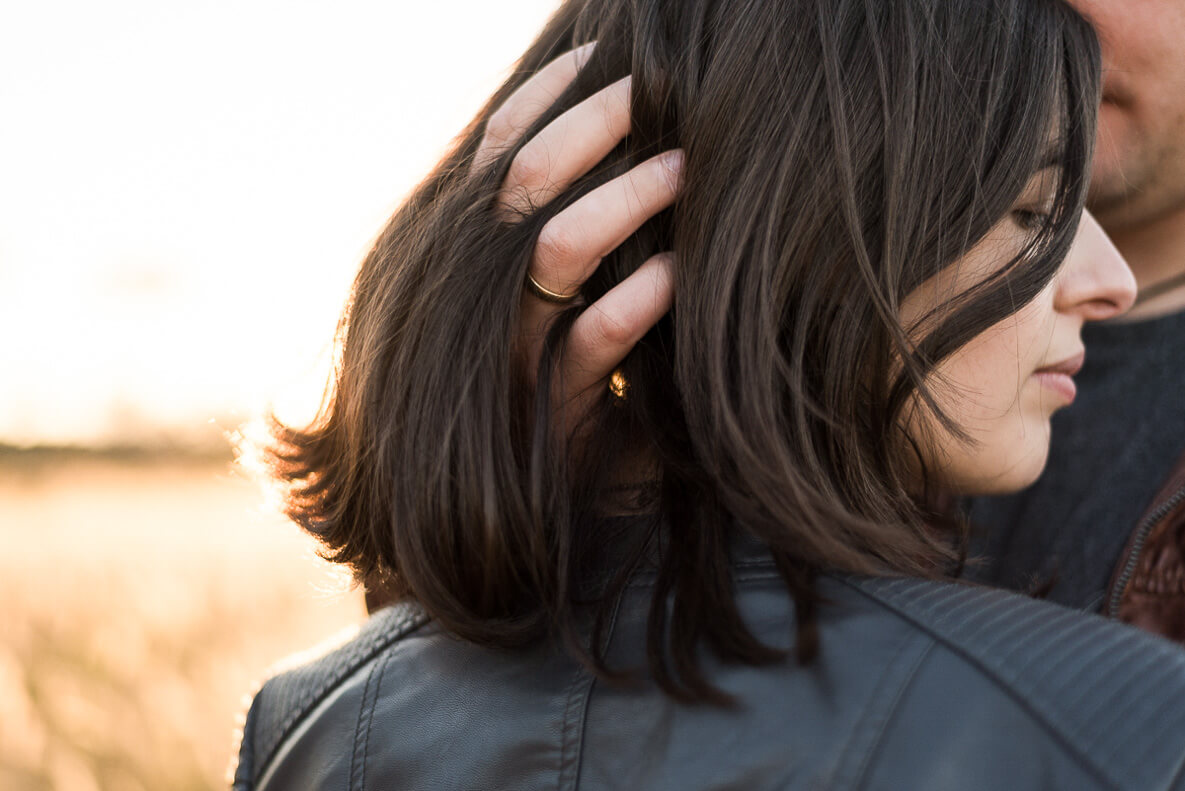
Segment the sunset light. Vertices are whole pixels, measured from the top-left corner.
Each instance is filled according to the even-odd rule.
[[[346,571],[316,558],[314,542],[280,513],[249,453],[236,465],[230,443],[258,429],[269,406],[290,422],[312,416],[329,373],[335,329],[356,268],[385,220],[504,77],[556,4],[554,0],[326,3],[243,0],[194,3],[125,0],[97,3],[52,1],[7,5],[0,31],[0,508],[0,593],[8,618],[0,636],[0,789],[102,791],[223,788],[242,699],[275,661],[359,623],[366,610]]]
[[[210,419],[223,430],[270,403],[302,416],[315,405],[326,375],[330,340],[355,267],[383,221],[500,80],[552,9],[555,1],[403,3],[218,2],[195,4],[118,0],[109,3],[51,2],[12,5],[0,29],[0,97],[6,112],[0,131],[0,361],[0,441],[14,444],[144,442],[207,436]]]

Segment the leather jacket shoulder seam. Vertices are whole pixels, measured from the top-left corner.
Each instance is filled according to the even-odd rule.
[[[1090,755],[1075,745],[1066,733],[1035,708],[1010,684],[984,662],[955,641],[947,637],[896,605],[865,590],[854,581],[839,575],[827,575],[917,628],[956,657],[972,666],[994,686],[1011,699],[1051,736],[1053,741],[1063,750],[1077,759],[1081,767],[1103,786],[1118,791],[1120,788],[1093,759]]]
[[[568,686],[568,695],[563,714],[560,751],[560,765],[557,780],[557,791],[574,791],[578,788],[583,750],[584,731],[591,695],[596,683],[596,677],[586,668],[578,663],[572,683]],[[606,628],[604,638],[607,648],[613,637],[626,591],[622,591],[614,603]]]
[[[936,643],[931,636],[911,633],[903,641],[901,646],[882,674],[882,686],[898,680],[889,700],[884,701],[875,715],[879,719],[874,728],[868,727],[868,737],[864,739],[853,737],[845,750],[845,754],[854,754],[860,757],[860,761],[852,766],[853,771],[847,779],[838,777],[834,787],[841,788],[860,789],[865,787],[885,735],[895,719],[906,694],[926,659],[931,653]],[[905,672],[903,676],[892,671],[900,664],[904,666]],[[872,726],[866,715],[861,720],[861,725]],[[882,694],[889,691],[883,686],[877,691]]]
[[[579,767],[583,745],[583,728],[588,698],[595,680],[584,668],[579,668],[568,688],[562,719],[560,745],[560,762],[557,787],[560,791],[576,789],[579,777]]]
[[[382,652],[420,628],[431,619],[416,606],[407,606],[402,613],[395,615],[395,622],[386,628],[381,628],[363,644],[362,649],[352,659],[333,672],[300,698],[285,717],[277,729],[277,735],[266,754],[255,769],[254,778],[256,784],[266,776],[272,764],[289,737],[306,717],[339,685]],[[256,699],[267,693],[267,689],[283,679],[283,675],[272,679],[263,686]],[[348,645],[339,651],[347,651]]]
[[[365,776],[374,711],[382,681],[390,656],[390,652],[384,652],[372,665],[365,682],[353,744],[353,753],[348,791],[362,791],[365,787]]]

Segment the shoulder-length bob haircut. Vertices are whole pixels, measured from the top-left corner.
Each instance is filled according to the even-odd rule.
[[[740,531],[768,545],[796,605],[799,660],[813,656],[817,572],[943,576],[957,561],[959,543],[940,530],[912,481],[902,416],[917,399],[932,405],[926,377],[949,354],[1035,297],[1053,276],[1072,244],[1086,189],[1100,87],[1098,43],[1090,26],[1061,0],[567,0],[445,158],[390,219],[362,264],[340,330],[336,376],[319,418],[303,429],[274,424],[273,469],[288,489],[287,513],[324,543],[326,556],[418,603],[451,633],[479,644],[508,647],[560,635],[584,662],[606,674],[599,636],[616,596],[642,565],[655,577],[648,635],[651,674],[672,696],[713,698],[696,653],[704,647],[725,660],[758,663],[781,655],[754,638],[738,614],[728,559],[730,542]],[[579,443],[560,435],[549,397],[566,331],[582,307],[570,306],[552,326],[533,388],[515,352],[517,317],[532,251],[544,223],[578,198],[663,150],[685,149],[681,197],[607,257],[581,291],[588,305],[657,252],[673,250],[677,259],[675,306],[624,361],[628,397],[605,397],[584,417]],[[525,80],[563,52],[595,40],[595,49],[578,77],[524,134],[524,142],[579,101],[632,74],[631,133],[594,171],[519,222],[506,222],[495,199],[522,141],[482,168],[472,166],[489,117]],[[904,295],[963,255],[1009,211],[1052,148],[1060,168],[1053,210],[1022,254],[925,322],[932,329],[920,339],[898,320]],[[647,527],[620,537],[608,570],[604,561],[604,503],[622,459],[651,458],[656,475],[642,506]],[[592,636],[574,626],[594,612]]]

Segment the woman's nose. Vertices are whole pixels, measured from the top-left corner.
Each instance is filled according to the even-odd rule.
[[[1135,279],[1125,261],[1109,238],[1089,212],[1084,212],[1074,244],[1058,277],[1055,307],[1061,311],[1078,313],[1086,320],[1104,320],[1125,312],[1132,306],[1136,295]]]

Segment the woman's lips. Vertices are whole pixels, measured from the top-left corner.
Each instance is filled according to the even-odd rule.
[[[1066,374],[1051,372],[1036,372],[1034,375],[1044,387],[1062,396],[1068,404],[1073,403],[1077,392],[1074,380]]]
[[[1052,365],[1046,366],[1036,370],[1033,375],[1043,386],[1060,395],[1070,404],[1075,400],[1077,391],[1075,382],[1072,377],[1082,368],[1085,358],[1085,352],[1081,351],[1076,354]]]

